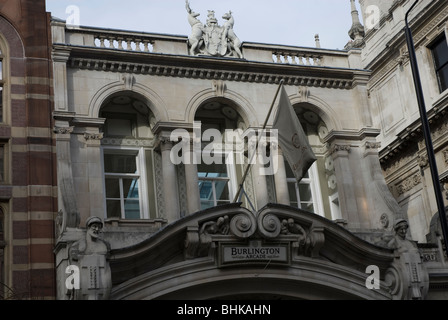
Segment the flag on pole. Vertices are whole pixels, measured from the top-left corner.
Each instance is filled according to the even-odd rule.
[[[305,174],[317,159],[308,141],[307,137],[293,108],[283,86],[282,86],[280,98],[272,129],[278,129],[278,141],[284,156],[291,168],[297,181],[301,181]]]

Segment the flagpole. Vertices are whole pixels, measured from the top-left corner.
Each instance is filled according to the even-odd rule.
[[[262,131],[258,139],[253,153],[247,167],[246,168],[240,184],[239,183],[239,188],[235,196],[233,203],[236,203],[239,199],[239,197],[243,188],[244,183],[249,173],[250,168],[257,151],[260,142],[263,136],[264,131],[266,130],[267,124],[272,113],[276,101],[281,88],[284,82],[284,79],[281,79],[280,83],[272,103],[268,113],[265,120]]]

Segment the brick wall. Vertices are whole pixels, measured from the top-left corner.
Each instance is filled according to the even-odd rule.
[[[4,59],[5,88],[4,103],[4,123],[0,123],[0,141],[6,142],[8,151],[6,165],[9,175],[6,182],[0,186],[0,200],[5,212],[5,235],[7,243],[5,258],[5,279],[7,284],[13,291],[15,299],[55,299],[55,279],[53,247],[54,243],[54,219],[57,210],[56,183],[56,174],[52,118],[52,82],[49,15],[46,11],[45,0],[0,0],[0,33],[4,44],[9,50]]]

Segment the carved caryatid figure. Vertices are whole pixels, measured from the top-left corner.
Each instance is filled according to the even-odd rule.
[[[70,260],[71,264],[77,265],[80,271],[80,290],[70,297],[75,300],[108,300],[110,293],[112,284],[111,277],[111,272],[108,260],[110,251],[110,244],[99,237],[103,227],[103,223],[101,219],[97,217],[89,217],[86,222],[87,229],[85,238],[73,243],[70,249]]]
[[[404,219],[400,219],[396,221],[394,228],[396,234],[393,239],[389,242],[388,247],[396,250],[400,253],[414,251],[418,251],[416,244],[407,238],[407,234],[409,226],[408,222]]]
[[[228,12],[230,13],[226,13],[223,17],[223,19],[227,20],[224,25],[223,39],[227,38],[230,46],[235,52],[239,58],[243,59],[243,55],[241,51],[242,42],[240,40],[236,35],[233,29],[235,23],[234,18],[231,11]]]
[[[189,15],[188,20],[192,28],[192,30],[191,34],[188,39],[189,40],[190,50],[190,55],[196,55],[199,51],[201,44],[203,40],[203,35],[204,31],[202,23],[197,17],[201,16],[200,15],[199,13],[194,12],[191,8],[188,0],[186,0],[186,8]]]

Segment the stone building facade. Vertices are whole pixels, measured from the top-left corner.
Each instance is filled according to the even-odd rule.
[[[187,1],[186,19],[191,25],[191,34],[183,36],[75,26],[53,17],[51,21],[51,66],[47,81],[54,104],[38,114],[49,135],[55,162],[46,162],[55,173],[54,187],[26,188],[11,189],[10,203],[26,196],[33,205],[34,195],[52,191],[54,226],[54,258],[56,299],[275,299],[447,299],[448,271],[425,152],[403,30],[405,13],[413,3],[409,1],[360,1],[365,26],[361,22],[354,0],[350,0],[354,25],[349,32],[351,39],[344,50],[310,48],[243,42],[237,36],[231,11],[219,19],[211,10],[204,22]],[[445,1],[420,2],[411,15],[440,169],[442,184],[447,180],[446,93],[446,42],[448,7]],[[255,151],[262,155],[275,155],[277,170],[267,174],[271,162],[250,161],[254,133],[260,134],[280,86],[284,88],[317,159],[304,178],[298,183],[274,138],[273,115],[266,123],[266,137]],[[13,229],[11,218],[6,218],[3,247],[8,248],[12,230],[26,230],[20,225]],[[36,246],[48,240],[30,238],[30,252],[39,252]],[[236,193],[246,172],[242,196]],[[4,260],[9,269],[14,267],[10,260]],[[41,145],[25,150],[46,149]],[[7,208],[2,216],[11,217]]]
[[[50,18],[45,8],[45,1],[23,0],[12,1],[2,0],[0,4],[0,156],[0,299],[27,299],[31,298],[52,299],[56,296],[55,275],[55,259],[52,250],[54,246],[54,219],[58,210],[57,200],[56,177],[52,112],[53,87],[50,45]]]

